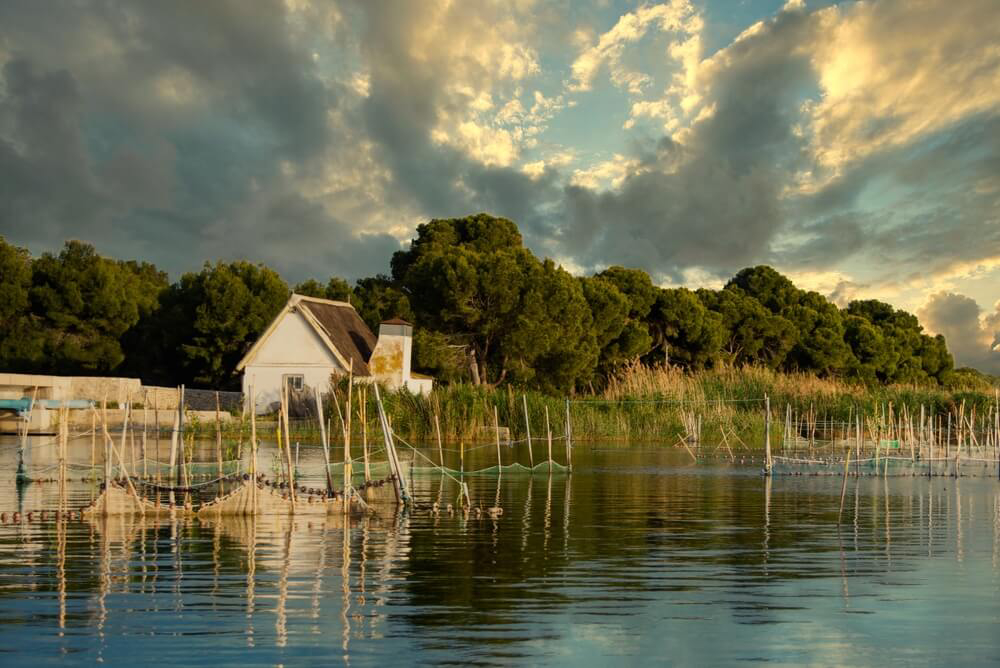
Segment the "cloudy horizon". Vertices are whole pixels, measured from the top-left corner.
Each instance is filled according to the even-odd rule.
[[[842,305],[851,299],[878,298],[918,314],[928,331],[946,334],[957,362],[1000,375],[1000,23],[990,0],[845,3],[760,0],[650,3],[519,0],[513,2],[309,1],[127,3],[97,0],[61,5],[14,0],[0,8],[0,237],[38,253],[58,250],[68,237],[87,240],[108,256],[149,260],[174,276],[214,259],[263,261],[292,281],[338,275],[353,279],[386,271],[391,254],[408,241],[421,221],[484,211],[516,221],[530,249],[582,274],[616,264],[646,269],[659,284],[717,287],[742,267],[765,263]]]

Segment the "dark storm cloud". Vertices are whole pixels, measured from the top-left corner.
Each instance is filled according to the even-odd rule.
[[[324,157],[335,147],[351,151],[354,138],[335,134],[328,117],[339,113],[342,127],[358,126],[339,85],[319,78],[307,42],[288,16],[283,2],[213,2],[125,3],[97,0],[53,8],[45,3],[11,2],[0,5],[0,44],[9,55],[0,84],[0,234],[36,250],[56,250],[67,237],[93,241],[103,253],[153,260],[171,272],[195,268],[205,259],[234,256],[234,248],[251,260],[266,260],[294,280],[313,274],[367,275],[386,266],[387,238],[379,235],[362,236],[317,205],[309,207],[309,223],[268,218],[279,213],[269,203],[296,200],[300,184],[282,176],[282,163],[306,178],[321,178]],[[249,241],[274,228],[284,229],[283,243],[261,248]],[[261,229],[248,229],[246,221],[255,221]],[[309,237],[294,237],[299,229]]]
[[[994,311],[981,318],[981,308],[977,302],[964,295],[948,292],[941,292],[932,295],[929,301],[918,313],[921,321],[931,332],[944,334],[957,366],[971,366],[991,374],[1000,375],[1000,301]]]

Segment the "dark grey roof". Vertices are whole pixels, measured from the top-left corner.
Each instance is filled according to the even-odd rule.
[[[350,304],[337,304],[324,301],[315,301],[304,298],[298,302],[298,306],[307,310],[320,325],[327,336],[341,354],[349,361],[353,360],[353,373],[361,377],[371,375],[367,363],[375,347],[376,337]]]

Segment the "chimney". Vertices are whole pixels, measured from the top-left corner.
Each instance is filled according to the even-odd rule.
[[[387,368],[383,367],[385,373],[393,378],[387,378],[389,384],[398,387],[406,386],[411,377],[412,343],[412,337],[413,325],[399,318],[394,318],[382,322],[379,327],[378,340],[376,344],[376,351],[386,355]],[[397,351],[401,352],[400,356]]]

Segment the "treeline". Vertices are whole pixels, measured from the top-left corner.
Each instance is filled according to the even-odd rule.
[[[599,390],[627,364],[671,364],[694,370],[727,366],[751,365],[873,383],[947,383],[956,377],[944,338],[926,335],[914,315],[875,300],[855,301],[842,310],[818,293],[802,290],[769,266],[742,269],[720,290],[656,287],[645,271],[614,266],[593,276],[575,277],[548,259],[539,259],[526,248],[514,222],[481,214],[460,219],[434,220],[419,226],[409,248],[392,256],[390,273],[362,279],[352,286],[338,277],[290,286],[272,269],[245,262],[208,264],[173,283],[152,264],[103,258],[88,244],[70,240],[60,253],[34,257],[0,239],[0,370],[65,374],[134,375],[149,383],[237,388],[236,363],[285,303],[290,291],[351,302],[374,331],[383,319],[399,316],[415,323],[415,366],[443,381],[519,385],[548,391]]]

